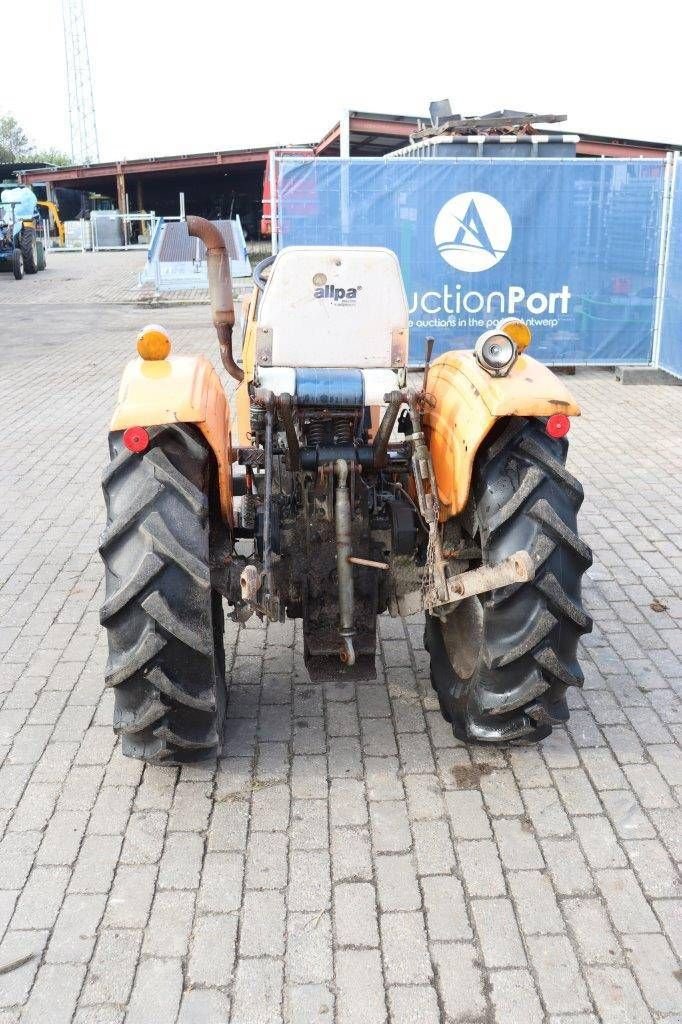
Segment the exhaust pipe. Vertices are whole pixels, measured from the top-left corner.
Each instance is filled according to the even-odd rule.
[[[227,254],[224,240],[216,225],[202,217],[188,216],[186,220],[189,235],[201,239],[207,249],[208,283],[213,322],[217,332],[222,363],[229,374],[240,383],[244,377],[244,372],[234,361],[232,350],[232,333],[235,320],[234,305],[229,258]]]

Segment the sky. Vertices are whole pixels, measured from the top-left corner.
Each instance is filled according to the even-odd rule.
[[[504,108],[568,114],[567,130],[682,143],[678,79],[678,36],[672,4],[650,0],[644,5],[606,0],[474,2],[355,0],[330,2],[254,0],[182,0],[84,0],[101,160],[317,141],[347,109],[426,116],[431,99],[450,98],[454,112],[473,114]],[[37,148],[70,151],[61,0],[31,0],[33,73],[27,76],[26,47],[4,45],[0,113],[13,113]]]

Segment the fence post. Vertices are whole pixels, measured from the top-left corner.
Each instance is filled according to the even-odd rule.
[[[340,198],[341,244],[348,244],[348,240],[350,220],[350,199],[349,194],[350,162],[350,111],[346,110],[341,114],[339,129],[340,161]]]
[[[277,184],[278,179],[277,168],[278,156],[277,158],[276,151],[272,150],[270,162],[270,213],[271,235],[271,250],[273,255],[277,253],[278,249],[278,207]]]
[[[662,200],[661,234],[657,275],[652,344],[652,352],[651,365],[655,368],[660,368],[661,335],[665,302],[669,256],[670,223],[679,159],[679,153],[667,152]]]

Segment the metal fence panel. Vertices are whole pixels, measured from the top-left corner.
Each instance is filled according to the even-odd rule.
[[[321,159],[285,158],[278,162],[278,244],[386,245],[395,251],[401,263],[411,312],[411,360],[420,360],[426,335],[436,337],[436,352],[472,344],[474,337],[506,315],[521,315],[534,331],[533,354],[553,364],[650,363],[660,245],[665,165],[661,160],[551,159]]]
[[[667,255],[661,324],[660,350],[658,356],[658,365],[674,375],[682,377],[682,173],[678,156],[675,163],[672,198],[668,231]]]
[[[93,251],[135,249],[148,249],[155,230],[157,219],[154,211],[122,213],[118,211],[108,210],[106,211],[92,211],[90,218]]]
[[[147,261],[140,275],[140,284],[154,283],[157,291],[208,289],[208,275],[205,246],[200,239],[189,236],[186,222],[182,219],[170,217],[157,219],[148,254]],[[239,215],[233,220],[217,220],[213,222],[217,225],[224,239],[229,257],[232,279],[250,277],[251,267]]]

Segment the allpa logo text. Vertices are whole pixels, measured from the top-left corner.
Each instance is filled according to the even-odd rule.
[[[465,272],[478,272],[487,270],[496,265],[508,251],[511,242],[512,228],[510,216],[502,204],[490,194],[479,192],[466,192],[457,195],[445,203],[437,215],[434,225],[434,239],[441,257],[454,269]]]
[[[323,287],[317,287],[314,291],[314,298],[319,299],[327,299],[336,304],[345,305],[352,304],[357,298],[357,294],[361,286],[355,287],[343,288],[328,284]]]

